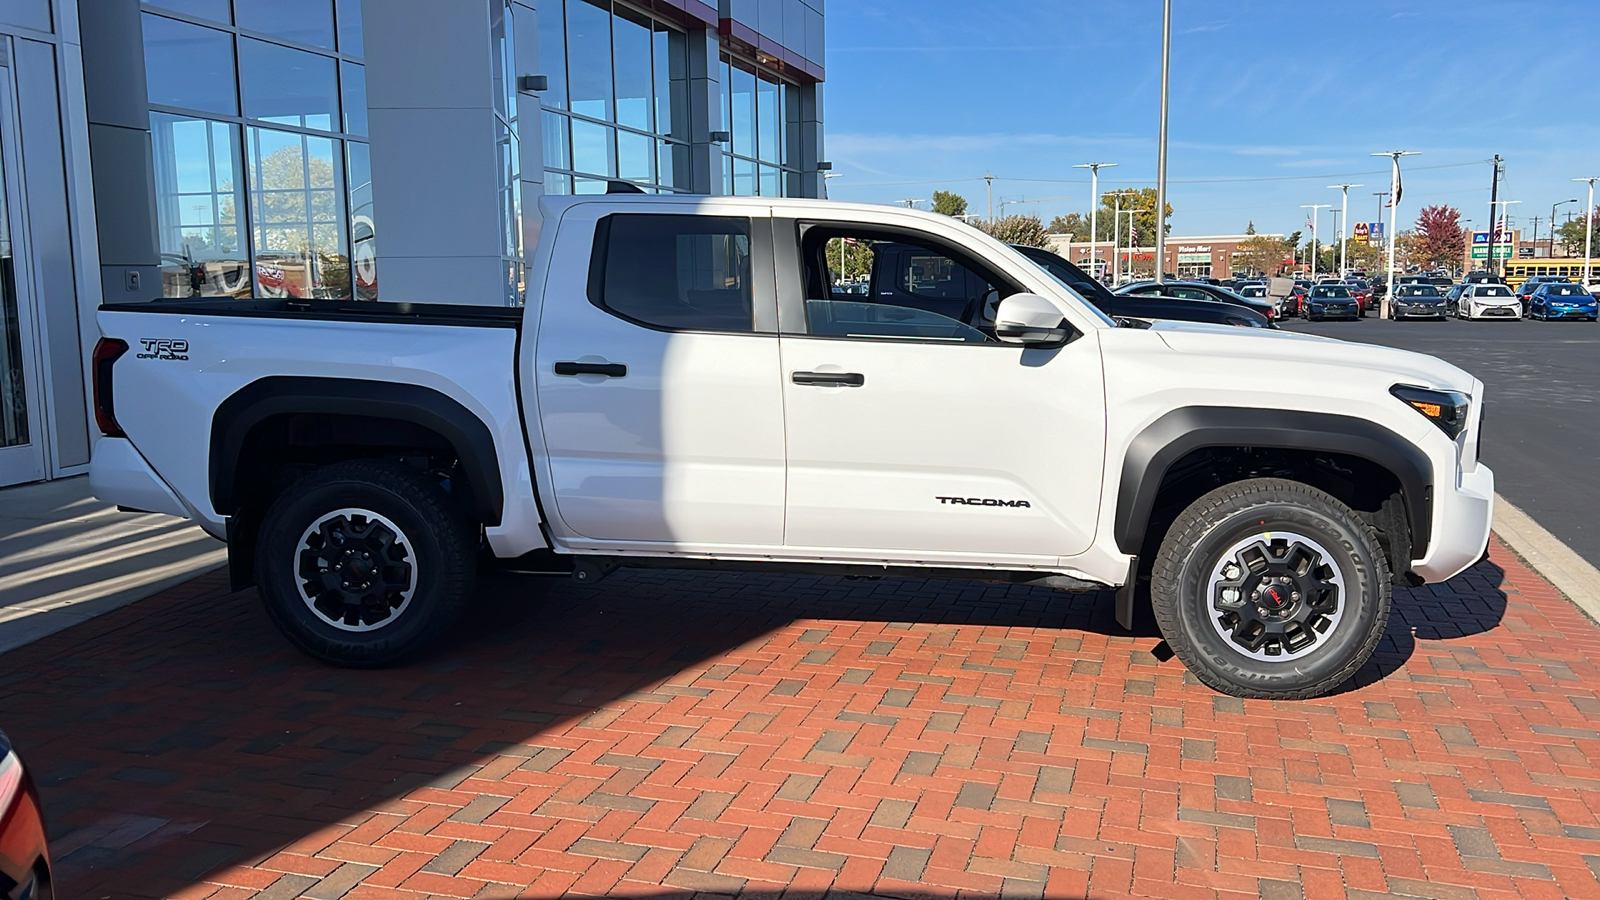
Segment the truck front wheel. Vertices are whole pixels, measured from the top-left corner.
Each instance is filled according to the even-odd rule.
[[[389,665],[416,653],[443,635],[460,618],[474,590],[476,571],[476,528],[453,508],[448,495],[423,471],[388,461],[355,460],[322,467],[301,478],[270,507],[261,523],[256,554],[256,580],[266,611],[283,634],[300,650],[322,661],[340,666],[371,667]]]
[[[1242,697],[1298,699],[1323,695],[1346,681],[1370,658],[1385,630],[1392,600],[1388,565],[1375,532],[1355,512],[1330,495],[1300,482],[1263,478],[1231,483],[1206,494],[1187,508],[1168,530],[1152,572],[1151,593],[1154,614],[1164,638],[1181,661],[1203,682],[1221,692]]]

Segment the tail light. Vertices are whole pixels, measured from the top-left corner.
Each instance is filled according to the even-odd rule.
[[[113,365],[129,348],[123,340],[102,337],[97,343],[92,354],[94,412],[97,425],[103,435],[109,437],[126,437],[118,424],[114,415]]]

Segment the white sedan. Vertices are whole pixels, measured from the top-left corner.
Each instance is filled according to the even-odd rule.
[[[1475,284],[1466,287],[1458,299],[1456,309],[1458,317],[1465,319],[1482,319],[1499,318],[1520,320],[1522,316],[1522,304],[1509,287],[1499,284]]]

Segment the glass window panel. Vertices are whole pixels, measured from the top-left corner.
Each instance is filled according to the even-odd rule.
[[[548,77],[548,89],[540,95],[543,106],[559,109],[567,109],[566,41],[562,0],[542,0],[538,7],[535,17],[537,29],[540,65],[543,73]]]
[[[230,0],[154,0],[147,5],[171,10],[195,17],[207,19],[226,24],[231,24]]]
[[[351,297],[350,263],[346,246],[346,225],[342,159],[334,140],[250,126],[247,130],[247,167],[256,262],[256,284],[260,296],[341,299]]]
[[[238,114],[233,38],[227,33],[147,13],[142,16],[143,38],[149,103],[231,115]]]
[[[606,126],[574,119],[572,123],[572,142],[573,170],[606,178],[616,177],[616,163],[614,129]]]
[[[542,114],[542,132],[544,159],[544,165],[549,168],[572,169],[570,153],[569,121],[566,116],[546,111]]]
[[[151,113],[151,126],[163,297],[218,296],[248,297],[251,292],[248,255],[239,243],[239,230],[243,193],[237,125],[160,113]]]
[[[689,148],[682,144],[661,141],[659,149],[658,183],[664,186],[687,190],[692,186],[690,171],[690,157]]]
[[[657,21],[654,36],[654,78],[656,129],[658,133],[681,140],[688,140],[688,87],[687,36]],[[717,130],[717,124],[713,122],[713,130]]]
[[[611,216],[604,262],[602,308],[628,320],[667,329],[730,332],[754,332],[749,223],[747,219],[698,216],[621,214]]]
[[[339,117],[336,62],[333,58],[251,39],[240,39],[241,84],[245,117],[309,128],[332,130]]]
[[[653,166],[655,151],[655,140],[648,136],[626,131],[619,131],[617,139],[618,143],[618,173],[620,178],[644,184],[654,183]]]
[[[721,87],[721,99],[716,117],[720,120],[714,123],[712,130],[727,130],[731,119],[732,91],[732,69],[729,57],[722,56]]]
[[[354,295],[357,300],[372,301],[379,299],[376,266],[375,223],[372,204],[370,148],[366,143],[346,142],[346,147],[351,246],[351,267]]]
[[[493,94],[497,114],[508,122],[514,120],[516,107],[514,44],[511,29],[511,16],[506,0],[488,0],[489,5],[491,46],[494,54],[493,69]]]
[[[732,193],[736,196],[752,196],[757,194],[756,177],[756,164],[751,161],[735,157],[733,161],[733,189]]]
[[[761,196],[775,197],[781,196],[780,173],[776,167],[765,165],[761,165],[759,173],[760,180],[759,191]]]
[[[756,79],[753,72],[733,66],[730,96],[730,126],[733,142],[732,150],[737,155],[754,157],[756,153],[755,116]]]
[[[599,179],[579,177],[574,177],[573,193],[582,195],[599,194],[605,194],[608,187],[607,181]]]
[[[652,111],[653,101],[651,53],[652,47],[650,18],[619,7],[613,22],[613,43],[615,63],[616,120],[619,124],[646,131],[653,130]]]
[[[733,157],[729,154],[723,153],[723,185],[722,189],[725,194],[733,194],[734,179],[733,172]]]
[[[569,4],[567,25],[569,65],[569,87],[572,111],[592,118],[613,121],[613,96],[611,40],[611,17],[605,6],[597,6],[593,0],[574,0]]]
[[[573,191],[572,184],[572,176],[559,173],[546,173],[544,185],[544,193],[549,195],[558,196],[570,195]]]
[[[339,52],[349,56],[364,57],[364,41],[361,0],[338,0],[336,9]]]
[[[781,129],[782,114],[779,102],[779,87],[776,81],[764,77],[757,80],[757,120],[759,158],[763,161],[776,163],[780,161]]]
[[[498,164],[497,183],[502,255],[506,257],[520,257],[522,252],[521,239],[519,190],[520,170],[518,158],[519,150],[517,139],[503,123],[496,123]]]
[[[365,73],[364,66],[343,61],[340,65],[341,74],[342,106],[344,118],[343,130],[349,134],[366,135],[368,130]]]
[[[334,48],[334,27],[333,0],[235,0],[236,23],[241,27],[288,40],[330,49]]]

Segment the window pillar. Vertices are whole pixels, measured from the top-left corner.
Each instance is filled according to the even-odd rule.
[[[723,182],[723,145],[710,142],[711,132],[728,130],[728,125],[723,120],[726,86],[721,84],[720,43],[716,32],[708,28],[696,28],[688,32],[689,78],[691,127],[690,131],[692,190],[696,194],[727,195],[730,187]]]

